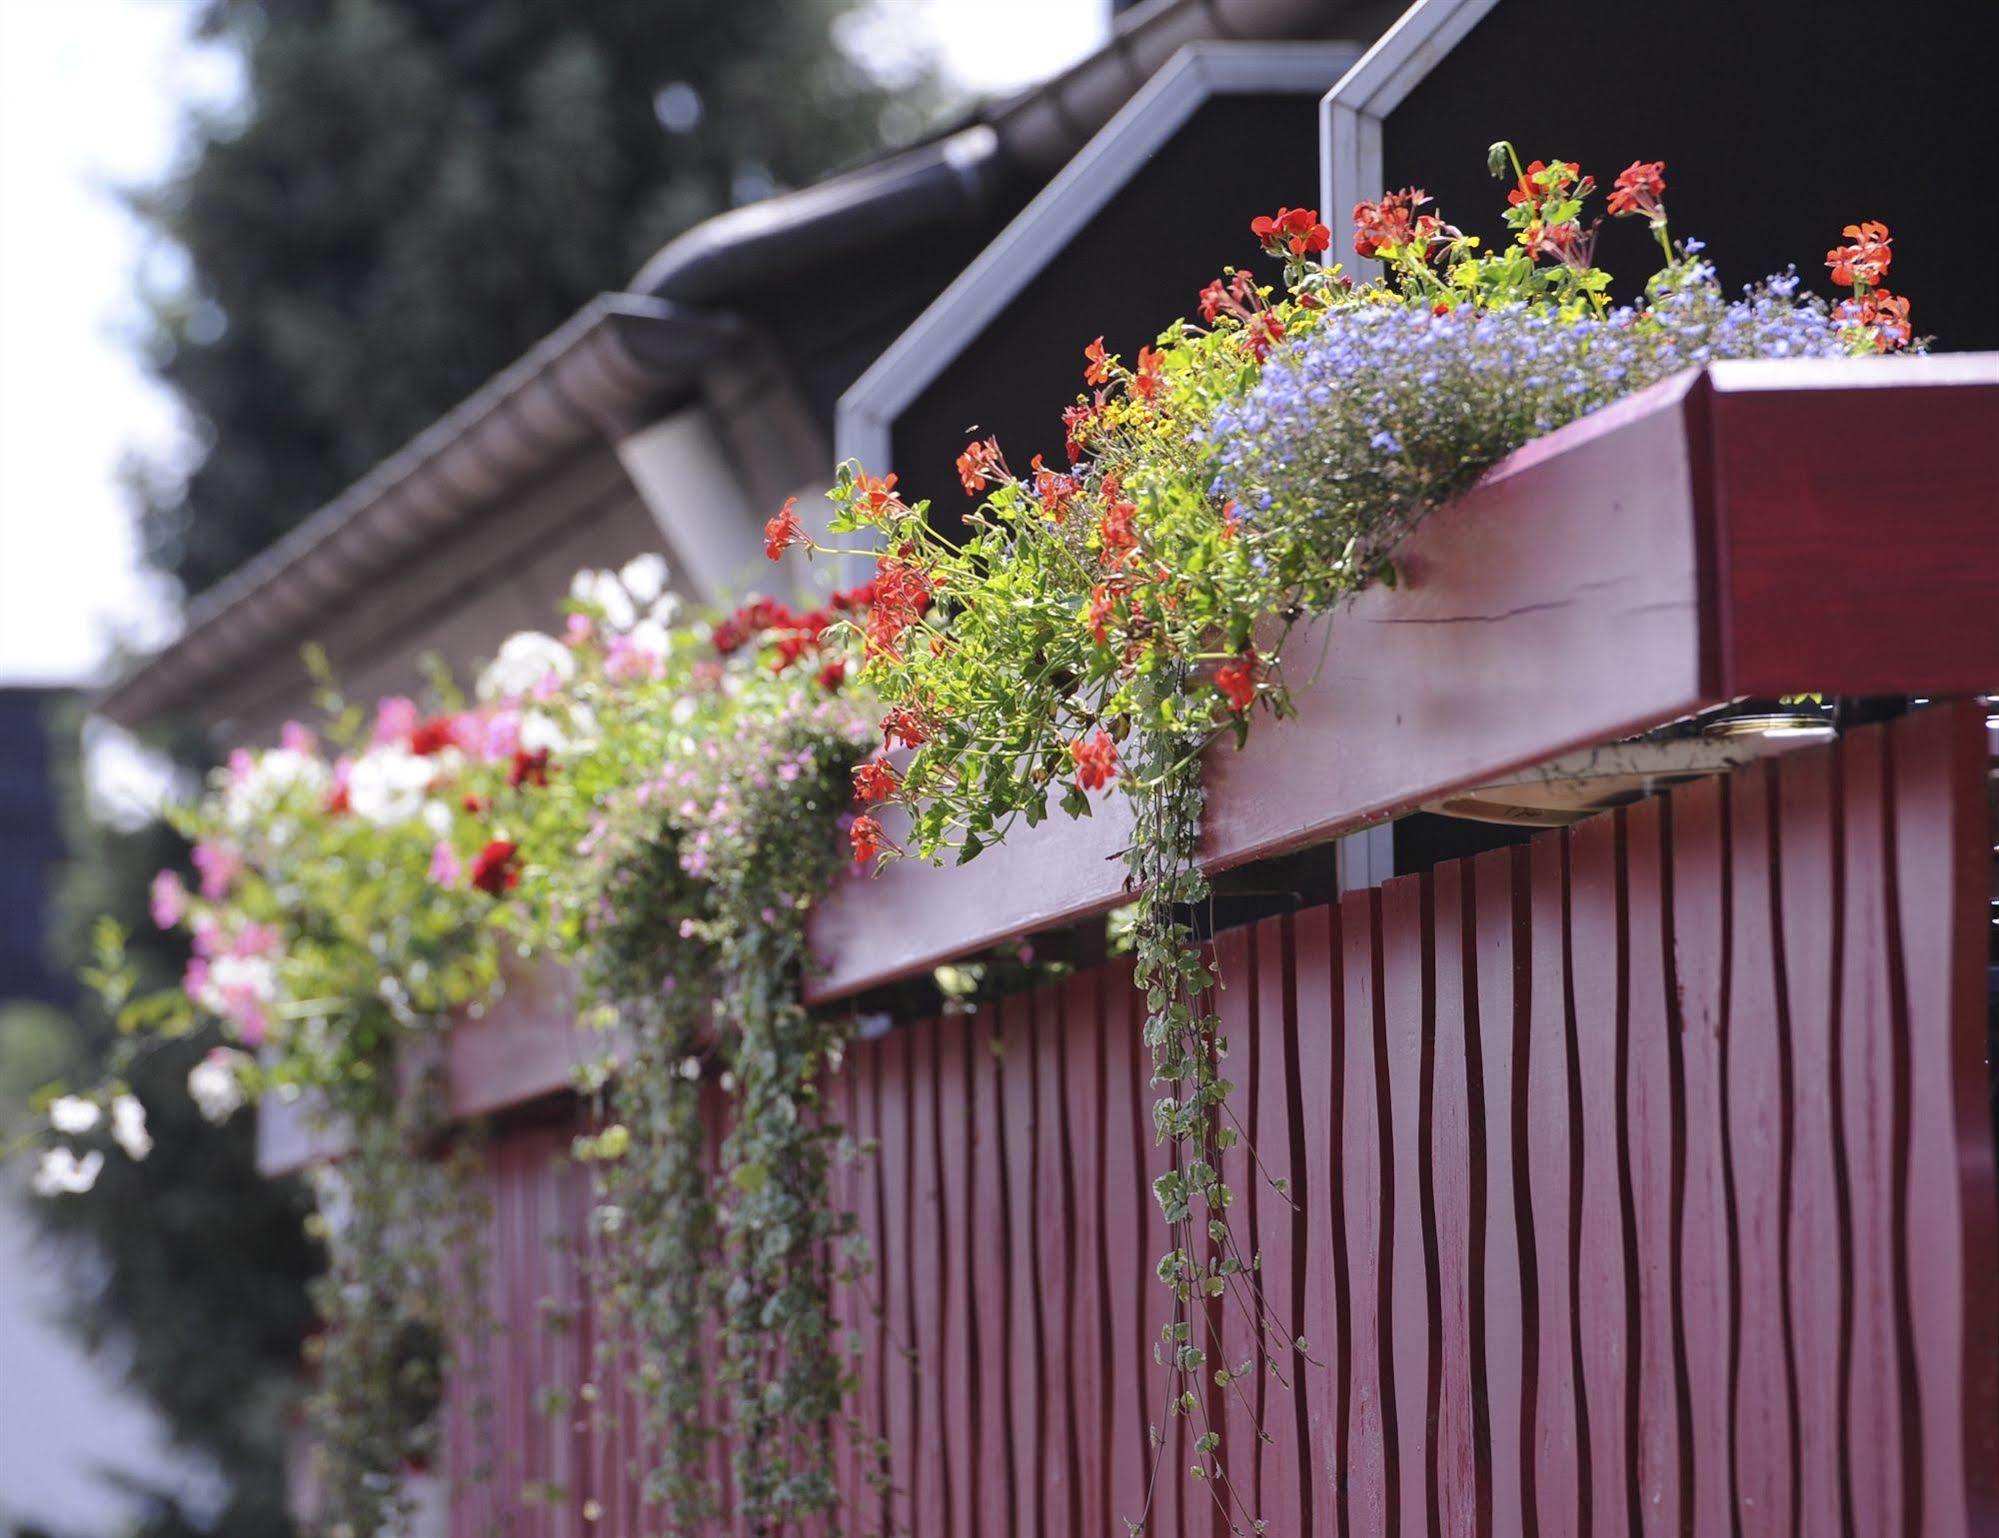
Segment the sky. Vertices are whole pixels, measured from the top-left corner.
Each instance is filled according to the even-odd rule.
[[[172,252],[149,250],[113,190],[157,178],[170,162],[180,117],[191,107],[228,102],[237,85],[228,57],[185,42],[186,0],[0,0],[0,683],[72,683],[99,678],[114,638],[145,647],[172,633],[172,610],[165,591],[142,574],[120,468],[132,453],[185,453],[186,431],[170,400],[151,384],[123,339],[136,325],[132,295],[142,271],[171,272]],[[1002,92],[1044,77],[1090,51],[1105,35],[1107,6],[1099,0],[875,0],[872,13],[848,38],[870,56],[930,52],[952,78],[976,92]]]

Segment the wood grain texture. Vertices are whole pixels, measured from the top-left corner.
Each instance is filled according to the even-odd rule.
[[[1999,1357],[1992,1135],[1984,1058],[1988,745],[1979,711],[1945,707],[1505,849],[1225,934],[1217,946],[1235,1109],[1284,1195],[1229,1154],[1238,1223],[1272,1314],[1306,1340],[1314,1362],[1250,1381],[1223,1409],[1230,1476],[1275,1534],[1606,1534],[1967,1538],[1994,1530]],[[968,1014],[911,1022],[850,1050],[832,1104],[879,1151],[840,1180],[876,1260],[868,1285],[838,1305],[864,1342],[855,1423],[879,1425],[891,1449],[894,1528],[928,1534],[1101,1534],[1146,1512],[1155,1426],[1166,1439],[1147,1533],[1205,1538],[1219,1529],[1152,1351],[1165,1315],[1149,1072],[1128,962],[1114,962]],[[649,1529],[635,1479],[642,1411],[611,1356],[599,1390],[621,1415],[541,1414],[536,1390],[595,1372],[587,1182],[566,1162],[567,1128],[505,1130],[489,1152],[493,1299],[509,1327],[489,1345],[498,1477],[458,1493],[452,1532],[470,1538],[497,1516],[519,1534],[587,1533],[579,1503],[594,1497],[616,1531]],[[841,1456],[856,1532],[878,1517],[857,1434]],[[454,1466],[477,1456],[471,1393],[455,1381],[445,1436]],[[563,1498],[530,1511],[517,1491],[552,1482]]]

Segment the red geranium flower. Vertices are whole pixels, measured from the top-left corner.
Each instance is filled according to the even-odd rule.
[[[488,803],[487,799],[475,793],[467,792],[462,799],[462,804],[466,812],[476,815],[481,813],[487,809]]]
[[[764,528],[765,552],[768,559],[775,561],[781,558],[785,550],[794,544],[805,543],[804,532],[795,511],[797,498],[787,499],[779,514],[767,521]]]
[[[1276,216],[1260,216],[1252,221],[1252,232],[1270,254],[1299,258],[1328,249],[1332,236],[1314,209],[1293,209],[1281,208]]]
[[[1063,423],[1065,430],[1065,445],[1069,462],[1073,465],[1078,462],[1084,450],[1083,432],[1095,417],[1096,407],[1080,402],[1065,408],[1063,412]]]
[[[1099,728],[1088,740],[1078,738],[1068,743],[1068,751],[1076,766],[1078,784],[1086,791],[1100,790],[1116,776],[1118,762],[1115,745],[1107,734]]]
[[[884,760],[871,758],[854,767],[853,776],[857,798],[866,805],[891,798],[900,787],[900,781],[893,767]]]
[[[1132,392],[1143,400],[1151,401],[1164,383],[1160,371],[1163,356],[1149,345],[1141,348],[1138,358],[1138,367],[1131,386]]]
[[[336,787],[328,796],[325,803],[325,811],[327,815],[339,815],[351,812],[351,804],[348,788],[344,785]]]
[[[1046,467],[1041,455],[1036,454],[1031,461],[1033,492],[1040,502],[1045,515],[1058,524],[1065,520],[1067,509],[1079,492],[1076,483],[1070,476]]]
[[[1108,642],[1110,625],[1117,619],[1116,604],[1119,593],[1112,584],[1097,584],[1092,588],[1087,613],[1087,626],[1097,644],[1105,646]]]
[[[908,545],[878,559],[874,602],[867,619],[865,638],[868,656],[898,656],[897,646],[903,634],[921,619],[934,593],[928,576],[908,559]]]
[[[1217,667],[1214,682],[1237,715],[1245,712],[1254,703],[1257,693],[1256,675],[1259,658],[1253,647],[1236,658]]]
[[[1085,382],[1093,386],[1099,386],[1107,383],[1111,376],[1114,365],[1114,358],[1106,353],[1101,335],[1085,348],[1084,353],[1088,366],[1085,371]]]
[[[1891,235],[1886,224],[1872,220],[1845,226],[1842,232],[1853,244],[1834,248],[1827,253],[1827,264],[1836,283],[1848,286],[1877,286],[1892,263]]]
[[[1098,533],[1103,560],[1109,565],[1122,564],[1136,548],[1138,543],[1134,525],[1136,507],[1132,502],[1118,497],[1115,490],[1106,489],[1107,501],[1099,522]]]
[[[437,716],[419,722],[412,731],[409,741],[410,752],[419,756],[434,756],[459,744],[457,722],[452,716]]]
[[[1258,363],[1263,362],[1276,344],[1284,339],[1285,329],[1275,313],[1265,309],[1251,319],[1245,331],[1245,345]]]
[[[843,687],[846,676],[846,668],[844,662],[835,660],[825,664],[816,676],[816,682],[828,693],[836,693]]]
[[[855,479],[855,503],[857,514],[868,519],[877,519],[893,511],[902,511],[903,505],[894,491],[898,477],[894,472],[884,477],[874,477],[861,472]]]
[[[1361,257],[1372,258],[1385,251],[1390,253],[1411,243],[1414,236],[1414,220],[1418,209],[1430,201],[1426,193],[1414,187],[1386,193],[1378,203],[1358,201],[1353,208],[1354,250]]]
[[[911,748],[920,747],[927,739],[927,733],[917,713],[908,706],[898,706],[891,709],[884,718],[882,726],[885,741],[899,741]]]
[[[1844,300],[1835,308],[1833,318],[1840,325],[1866,328],[1873,333],[1872,340],[1878,351],[1891,351],[1906,347],[1913,338],[1909,317],[1909,300],[1879,288],[1860,297]]]
[[[519,788],[525,785],[545,787],[549,784],[549,750],[545,748],[532,752],[518,749],[513,753],[508,778],[509,787]]]
[[[1664,176],[1664,161],[1656,162],[1634,162],[1616,177],[1607,205],[1608,211],[1613,216],[1642,215],[1655,220],[1663,216],[1662,195],[1666,187]]]
[[[990,480],[1001,478],[1004,473],[1003,458],[996,438],[973,442],[957,459],[956,465],[963,487],[968,495],[975,494],[985,489]]]
[[[1230,301],[1228,289],[1220,278],[1210,282],[1201,292],[1199,302],[1199,313],[1205,322],[1212,324],[1225,309],[1229,308]]]
[[[890,851],[894,847],[887,839],[879,822],[872,816],[864,814],[855,819],[849,831],[855,863],[864,863]]]
[[[518,847],[515,842],[503,839],[493,839],[486,844],[474,861],[470,874],[470,883],[474,888],[496,897],[519,886],[520,874],[517,863]]]

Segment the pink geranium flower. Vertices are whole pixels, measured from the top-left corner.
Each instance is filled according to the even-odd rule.
[[[454,886],[461,877],[462,865],[448,840],[440,840],[434,845],[429,866],[429,879],[437,885],[447,887]]]
[[[378,744],[408,740],[420,721],[420,714],[414,701],[406,697],[390,696],[378,701],[372,741]]]
[[[199,886],[202,897],[214,901],[225,898],[245,866],[233,846],[214,841],[204,840],[193,846],[192,859],[200,877]]]
[[[162,870],[155,875],[151,884],[150,895],[151,917],[160,929],[171,929],[180,923],[186,912],[187,891],[178,874],[170,870]]]
[[[319,749],[318,739],[311,729],[296,721],[286,721],[281,728],[280,743],[285,750],[309,757],[317,756]]]

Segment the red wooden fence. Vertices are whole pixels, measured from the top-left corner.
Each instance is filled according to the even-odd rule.
[[[1234,1171],[1267,1292],[1319,1361],[1253,1387],[1266,1444],[1236,1415],[1225,1460],[1275,1534],[1966,1534],[1999,1531],[1999,1241],[1985,1040],[1989,854],[1983,721],[1969,706],[1935,711],[1499,851],[1223,935],[1219,948],[1238,1102],[1263,1162],[1292,1183],[1292,1203]],[[864,1345],[857,1409],[893,1446],[896,1490],[885,1512],[863,1478],[861,1447],[842,1442],[851,1532],[887,1526],[922,1535],[1113,1534],[1139,1513],[1165,1379],[1151,1356],[1166,1301],[1151,1267],[1165,1240],[1151,1197],[1150,1086],[1127,969],[1114,964],[965,1016],[914,1022],[852,1052],[835,1096],[842,1116],[881,1147],[842,1186],[877,1252],[871,1300],[841,1300]],[[492,1159],[496,1312],[513,1323],[488,1352],[503,1460],[493,1483],[457,1495],[454,1533],[649,1533],[628,1465],[639,1451],[628,1387],[594,1377],[583,1273],[588,1193],[551,1127],[502,1137]],[[1221,1530],[1174,1430],[1149,1532],[1188,1538]],[[451,1396],[451,1452],[463,1468],[479,1440],[464,1387]],[[563,1487],[548,1507],[522,1507],[518,1488],[543,1480]],[[549,1382],[571,1389],[568,1408],[540,1415],[535,1392]]]

